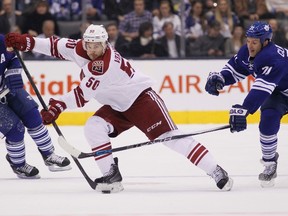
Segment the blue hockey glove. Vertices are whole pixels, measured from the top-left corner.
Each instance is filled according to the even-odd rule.
[[[247,122],[246,118],[248,115],[249,114],[247,110],[242,106],[238,104],[235,105],[234,104],[230,110],[230,117],[229,122],[230,126],[230,130],[232,133],[235,132],[239,132],[245,130],[247,127]]]
[[[225,84],[225,82],[224,78],[221,73],[217,72],[210,72],[205,86],[205,90],[210,94],[218,96],[219,94],[219,90],[222,90]]]

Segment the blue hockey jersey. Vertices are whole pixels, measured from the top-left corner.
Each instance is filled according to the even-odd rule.
[[[225,85],[230,85],[240,81],[251,75],[255,77],[255,81],[250,91],[246,97],[242,105],[247,109],[250,114],[254,113],[272,93],[274,91],[278,91],[284,95],[288,97],[288,50],[277,45],[270,41],[267,46],[263,47],[261,51],[252,59],[249,55],[247,45],[242,46],[238,53],[228,61],[224,67],[221,72],[225,80]]]
[[[0,91],[4,90],[3,89],[8,87],[11,90],[19,88],[23,88],[23,82],[21,74],[22,70],[22,68],[20,62],[16,56],[14,52],[7,52],[4,40],[4,35],[0,35]]]

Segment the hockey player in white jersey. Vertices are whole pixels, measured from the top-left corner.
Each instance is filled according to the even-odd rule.
[[[86,30],[82,40],[73,40],[65,38],[59,38],[51,37],[47,39],[35,38],[28,35],[22,35],[14,33],[10,33],[6,35],[6,46],[15,48],[21,51],[33,51],[63,59],[69,60],[75,62],[81,69],[80,75],[81,81],[80,85],[58,99],[50,99],[48,111],[42,110],[41,112],[44,123],[49,124],[58,118],[59,115],[66,109],[82,108],[90,99],[95,99],[103,105],[95,114],[88,119],[84,127],[85,136],[93,151],[112,149],[110,138],[115,137],[134,126],[141,130],[150,140],[172,136],[183,133],[177,127],[170,116],[164,102],[159,96],[151,87],[153,83],[151,79],[133,68],[128,61],[119,54],[108,42],[108,34],[103,26],[91,24]],[[163,143],[169,148],[179,153],[214,179],[218,188],[227,191],[231,190],[234,181],[229,177],[226,171],[220,167],[206,147],[201,144],[191,137],[181,139],[175,140]],[[123,190],[122,181],[122,177],[118,165],[118,160],[110,153],[104,155],[96,156],[95,160],[99,168],[103,175],[103,177],[95,179],[98,184],[95,190],[102,191],[118,192]]]

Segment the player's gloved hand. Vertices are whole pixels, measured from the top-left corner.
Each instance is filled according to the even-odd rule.
[[[205,90],[210,94],[218,96],[219,94],[219,90],[222,90],[225,84],[225,82],[224,78],[221,73],[217,72],[210,72],[205,86]]]
[[[31,35],[27,34],[12,33],[8,33],[5,37],[5,44],[7,48],[8,51],[13,51],[8,49],[13,48],[14,48],[18,50],[23,51],[25,52],[30,51],[34,48],[35,44],[35,40],[34,39]]]
[[[56,100],[52,98],[49,101],[49,106],[48,110],[42,109],[40,113],[43,121],[43,124],[47,125],[50,124],[58,118],[61,112],[63,112],[67,107],[65,103],[61,101]]]
[[[249,114],[247,110],[242,106],[238,104],[235,105],[234,104],[230,110],[230,117],[229,122],[230,126],[230,130],[232,133],[235,132],[239,132],[245,130],[247,127],[247,122],[246,118],[248,115]]]

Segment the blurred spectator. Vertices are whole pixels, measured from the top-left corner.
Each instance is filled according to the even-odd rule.
[[[215,20],[219,22],[221,26],[221,29],[220,33],[222,34],[224,38],[228,38],[232,37],[232,34],[231,33],[235,25],[239,24],[240,22],[238,17],[231,9],[230,0],[217,0],[217,6],[215,9],[214,16],[211,17],[210,21],[213,20]]]
[[[225,45],[225,57],[231,58],[233,56],[237,53],[238,53],[239,49],[245,44],[245,32],[244,28],[240,25],[236,25],[232,31],[232,37],[227,39],[226,38]]]
[[[0,33],[2,34],[6,34],[10,32],[13,25],[22,26],[23,22],[22,14],[21,12],[16,10],[14,14],[13,13],[12,0],[3,0],[2,3],[2,9],[0,13]],[[15,24],[13,20],[15,14]]]
[[[266,0],[266,4],[267,8],[270,13],[275,14],[275,17],[281,19],[287,19],[288,17],[288,4],[287,0]]]
[[[201,0],[196,0],[191,3],[191,8],[190,13],[186,19],[185,24],[185,30],[186,38],[190,40],[191,41],[195,41],[198,37],[203,35],[205,31],[207,23],[203,13],[203,4]]]
[[[288,42],[285,36],[285,31],[280,27],[277,19],[269,19],[268,23],[269,23],[271,27],[273,32],[272,41],[276,44],[283,47],[287,47],[288,46]]]
[[[145,22],[140,25],[139,30],[139,36],[133,39],[130,44],[130,52],[132,57],[148,58],[152,58],[168,56],[161,44],[153,38],[153,26],[151,22]]]
[[[86,4],[85,2],[86,8],[85,7],[86,12],[87,20],[105,20],[107,19],[105,15],[103,14],[103,10],[102,6],[103,2],[102,0],[86,0]]]
[[[36,37],[41,38],[48,38],[52,36],[57,37],[59,36],[55,35],[55,23],[51,20],[45,20],[43,23],[42,32],[44,32],[40,34]],[[46,56],[46,55],[35,52],[32,51],[32,56],[30,57],[35,59],[50,60],[55,60],[55,58],[51,56]],[[24,57],[27,59],[27,56]]]
[[[81,0],[71,0],[70,12],[70,16],[72,21],[78,21],[82,19],[82,5]]]
[[[119,24],[119,30],[122,35],[128,40],[130,41],[135,38],[138,37],[138,31],[141,23],[147,22],[151,22],[152,18],[152,15],[150,11],[145,10],[145,5],[144,0],[134,0],[134,11],[131,12],[124,16],[124,18]]]
[[[189,54],[190,56],[201,57],[205,57],[203,56],[210,57],[219,57],[224,56],[224,46],[225,40],[223,36],[222,36],[220,32],[221,28],[221,24],[217,21],[213,21],[208,23],[208,31],[207,35],[200,36],[194,43],[190,44],[189,50],[190,50]]]
[[[17,25],[13,26],[12,25],[10,32],[19,33],[17,34],[22,34],[21,28]]]
[[[253,21],[255,20],[271,18],[271,15],[268,10],[266,4],[265,0],[234,0],[234,5],[235,11],[240,20],[241,20],[241,24],[244,25],[245,24],[245,20],[249,20]]]
[[[168,57],[172,58],[176,58],[181,57],[181,55],[180,51],[181,47],[180,42],[181,44],[181,39],[179,35],[176,35],[174,31],[174,27],[172,22],[165,22],[163,26],[164,36],[158,39],[161,44],[163,47],[166,53],[168,53]],[[187,49],[188,45],[186,42],[186,47]]]
[[[129,46],[130,42],[123,37],[119,32],[118,26],[117,26],[116,22],[114,22],[107,24],[105,27],[108,34],[108,40],[115,49],[124,57],[129,57]]]
[[[55,26],[55,32],[58,36],[59,34],[59,30],[58,25],[56,20],[53,16],[49,11],[49,6],[47,1],[43,0],[40,0],[36,3],[34,11],[31,13],[29,13],[23,14],[24,20],[23,28],[22,32],[25,33],[27,33],[33,36],[37,36],[42,33],[43,22],[46,20],[51,20],[54,22]]]
[[[71,16],[70,11],[71,0],[48,0],[50,10],[49,8],[49,10],[52,15],[58,20],[64,21],[68,21],[71,20]]]
[[[16,6],[16,10],[20,11],[24,14],[25,13],[30,13],[34,10],[35,4],[40,0],[15,0]]]
[[[86,22],[82,22],[79,29],[79,32],[78,32],[74,34],[69,35],[68,38],[76,40],[81,39],[82,39],[84,33],[87,28],[90,24],[92,24],[91,22],[87,21]]]
[[[149,9],[148,7],[147,10],[152,11],[152,15],[153,17],[161,15],[160,14],[160,9],[159,11],[160,5],[160,4],[162,0],[150,0],[150,2],[146,0],[145,3],[145,7],[146,7],[148,3],[148,5]],[[176,14],[178,13],[174,10],[174,5],[173,0],[167,0],[169,3],[171,11],[171,13]],[[187,0],[183,0],[185,1]]]
[[[133,1],[129,0],[104,0],[104,12],[107,17],[108,20],[113,20],[117,22],[118,25],[124,18],[124,15],[129,13],[133,11],[134,7],[133,5]]]
[[[214,14],[215,9],[217,4],[213,2],[215,1],[212,0],[203,0],[203,10],[204,18],[205,16],[206,20],[210,20],[211,18]]]
[[[165,22],[172,22],[173,24],[175,33],[179,35],[181,34],[181,21],[178,15],[172,13],[172,9],[170,4],[168,0],[162,0],[160,3],[159,9],[160,13],[159,16],[154,16],[153,19],[153,25],[154,31],[153,35],[154,39],[156,39],[162,37],[164,34],[162,28]]]

